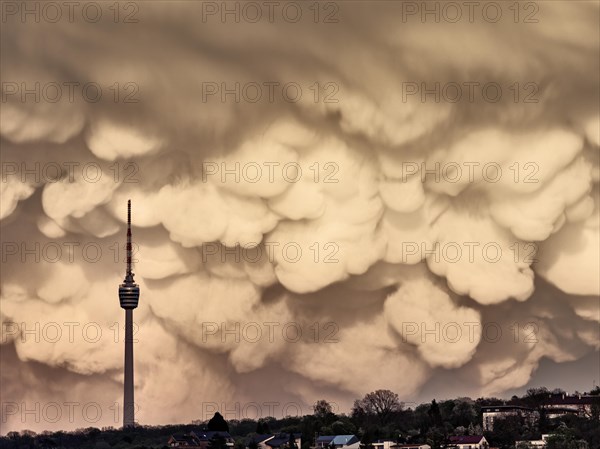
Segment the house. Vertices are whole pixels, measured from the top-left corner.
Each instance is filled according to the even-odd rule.
[[[510,416],[519,416],[524,418],[530,425],[534,425],[539,417],[539,413],[530,408],[516,405],[494,405],[490,406],[483,406],[482,409],[483,419],[482,426],[484,431],[493,431],[494,427],[494,422],[498,419],[504,419]]]
[[[548,418],[556,418],[570,414],[574,414],[583,417],[591,417],[592,405],[595,403],[600,405],[600,397],[596,396],[576,395],[571,395],[564,393],[561,394],[552,394],[546,399],[542,405],[542,409],[544,409]]]
[[[449,444],[446,445],[446,448],[459,449],[489,449],[489,444],[484,436],[470,436],[451,436],[449,439]]]
[[[545,448],[547,444],[547,440],[550,435],[551,434],[543,434],[541,440],[528,440],[516,441],[515,444],[515,448],[519,449],[519,445],[523,446],[527,444],[527,447],[532,449],[539,448]]]
[[[372,445],[374,449],[390,449],[393,445],[395,449],[397,443],[391,440],[378,440],[374,442],[373,441]]]
[[[231,435],[227,432],[223,431],[207,431],[203,430],[195,433],[195,434],[200,441],[203,448],[208,448],[211,440],[221,438],[224,440],[225,444],[228,448],[232,448],[235,442]]]
[[[427,444],[399,444],[392,446],[392,449],[431,449],[431,446]]]
[[[354,435],[338,435],[333,438],[332,444],[335,449],[346,448],[360,444],[359,438]]]
[[[320,449],[329,447],[335,436],[328,435],[324,436],[318,436],[315,442],[315,447]]]
[[[168,447],[185,448],[200,448],[200,442],[193,433],[189,434],[180,434],[172,435],[167,442]]]
[[[266,447],[270,449],[280,449],[289,448],[289,445],[291,434],[287,433],[282,433],[277,435],[272,438],[267,439],[265,442]],[[295,443],[297,449],[301,449],[301,433],[294,433],[293,436]]]
[[[324,436],[319,436],[316,441],[316,448],[330,448],[335,449],[346,448],[351,449],[355,446],[357,447],[360,442],[358,438],[354,435],[328,435]]]
[[[267,446],[266,442],[274,438],[274,435],[270,434],[259,434],[252,436],[248,441],[245,448],[247,449],[249,448],[251,443],[254,443],[258,449],[269,449],[269,446]]]
[[[196,432],[192,431],[191,433],[180,435],[172,435],[167,442],[168,447],[181,447],[189,449],[209,449],[210,447],[211,440],[222,438],[225,444],[228,448],[232,448],[234,445],[234,440],[228,432],[218,431],[200,431]]]

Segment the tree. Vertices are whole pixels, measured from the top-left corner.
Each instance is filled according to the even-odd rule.
[[[263,432],[266,434],[270,434],[271,432],[269,424],[267,421],[262,421],[263,425]]]
[[[466,434],[467,430],[464,426],[459,426],[454,429],[454,435],[459,435],[461,436]]]
[[[426,442],[430,445],[432,449],[440,449],[444,447],[447,439],[440,427],[433,427],[429,429],[426,435]]]
[[[218,431],[229,432],[229,427],[227,423],[223,417],[219,412],[216,412],[212,418],[209,421],[207,425],[209,431]]]
[[[318,400],[313,406],[313,416],[315,419],[319,428],[320,428],[323,433],[325,431],[321,429],[325,426],[329,426],[337,420],[337,416],[333,412],[333,408],[331,404],[325,400]]]
[[[330,427],[332,431],[331,433],[335,435],[342,435],[353,434],[356,432],[356,428],[348,418],[343,416],[336,421],[332,423]]]
[[[389,420],[393,413],[401,411],[402,405],[397,394],[389,390],[377,390],[367,394],[363,399],[355,401],[353,411],[353,415],[376,415],[381,425],[385,425]]]
[[[600,395],[596,394],[596,390],[592,390],[592,392],[590,392],[590,395],[593,396],[592,401],[591,410],[589,414],[586,414],[588,418],[590,418],[593,420],[598,421],[600,418]],[[595,388],[598,389],[598,387]]]
[[[467,431],[468,435],[481,435],[483,434],[483,430],[481,425],[479,424],[474,425],[470,424]]]
[[[328,401],[322,399],[317,401],[313,406],[313,415],[319,419],[325,419],[328,415],[333,413],[333,409],[331,405]]]
[[[288,449],[298,449],[298,446],[295,438],[294,433],[290,433],[287,445]]]
[[[545,387],[538,388],[531,388],[527,390],[526,394],[523,398],[524,403],[531,408],[538,410],[540,409],[542,404],[546,401],[550,394],[549,390]]]
[[[427,413],[430,419],[431,424],[436,427],[442,427],[443,423],[443,422],[440,410],[438,405],[435,399],[432,402],[430,407]]]
[[[218,434],[213,436],[209,442],[208,448],[211,449],[228,449],[227,446],[225,438],[221,435]]]
[[[462,426],[467,427],[477,422],[477,414],[472,403],[464,400],[453,400],[453,406],[450,413],[449,420],[453,426]]]
[[[524,426],[524,423],[522,417],[515,415],[513,416],[508,416],[503,419],[497,420],[494,423],[493,433],[486,432],[486,437],[493,440],[494,444],[503,448],[513,447],[516,440],[525,439],[521,437]]]
[[[569,428],[563,423],[562,423],[551,436],[547,438],[546,445],[547,449],[584,449],[588,447],[587,443],[582,440],[578,440],[574,430]]]
[[[361,439],[360,445],[360,449],[373,449],[373,439],[371,431],[368,429],[366,429]]]

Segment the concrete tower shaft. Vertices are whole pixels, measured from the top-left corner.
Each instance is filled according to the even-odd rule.
[[[128,200],[127,238],[127,265],[125,278],[119,289],[119,298],[121,307],[125,310],[125,346],[124,369],[124,392],[123,415],[123,427],[131,427],[135,425],[134,381],[133,334],[133,309],[137,308],[139,297],[139,287],[134,281],[134,274],[132,271],[132,253],[131,230],[131,200]]]

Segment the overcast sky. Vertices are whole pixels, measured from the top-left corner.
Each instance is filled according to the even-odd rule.
[[[2,152],[1,209],[2,433],[28,428],[35,431],[121,424],[117,408],[122,403],[124,314],[116,293],[125,271],[124,246],[127,198],[133,201],[134,276],[142,291],[134,313],[136,418],[142,424],[178,423],[209,418],[218,407],[227,419],[311,412],[310,404],[325,397],[347,413],[354,399],[378,388],[394,390],[407,403],[462,396],[509,396],[533,384],[582,391],[600,383],[599,101],[600,9],[597,2],[481,2],[469,7],[460,2],[164,2],[114,3],[2,2],[1,45],[2,110],[0,124]]]

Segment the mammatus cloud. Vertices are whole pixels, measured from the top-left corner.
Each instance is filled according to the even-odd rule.
[[[294,401],[305,406],[324,396],[344,405],[378,387],[395,390],[407,401],[417,400],[425,383],[450,376],[464,380],[472,394],[498,394],[527,385],[544,357],[562,364],[598,351],[600,112],[598,108],[598,4],[541,3],[539,23],[489,22],[433,23],[402,19],[401,1],[370,8],[359,2],[339,3],[339,23],[226,21],[202,15],[202,2],[139,4],[139,23],[113,23],[109,14],[97,23],[10,20],[2,26],[3,99],[0,126],[2,145],[1,223],[3,252],[1,289],[2,359],[2,397],[16,403],[60,401],[99,402],[105,410],[121,400],[123,315],[115,291],[123,275],[124,204],[133,200],[136,280],[141,288],[135,347],[137,417],[145,425],[200,419],[203,403]],[[80,90],[56,103],[8,93],[34,83],[97,83],[103,96],[93,103]],[[458,102],[422,95],[422,85],[496,82],[504,90],[501,101],[486,101],[479,88]],[[32,423],[10,413],[1,431],[89,426],[86,420]],[[107,411],[95,425],[119,425]],[[521,101],[530,91],[533,82],[537,103]],[[261,101],[251,101],[258,85],[263,88]],[[287,96],[299,88],[303,94],[293,102]]]

